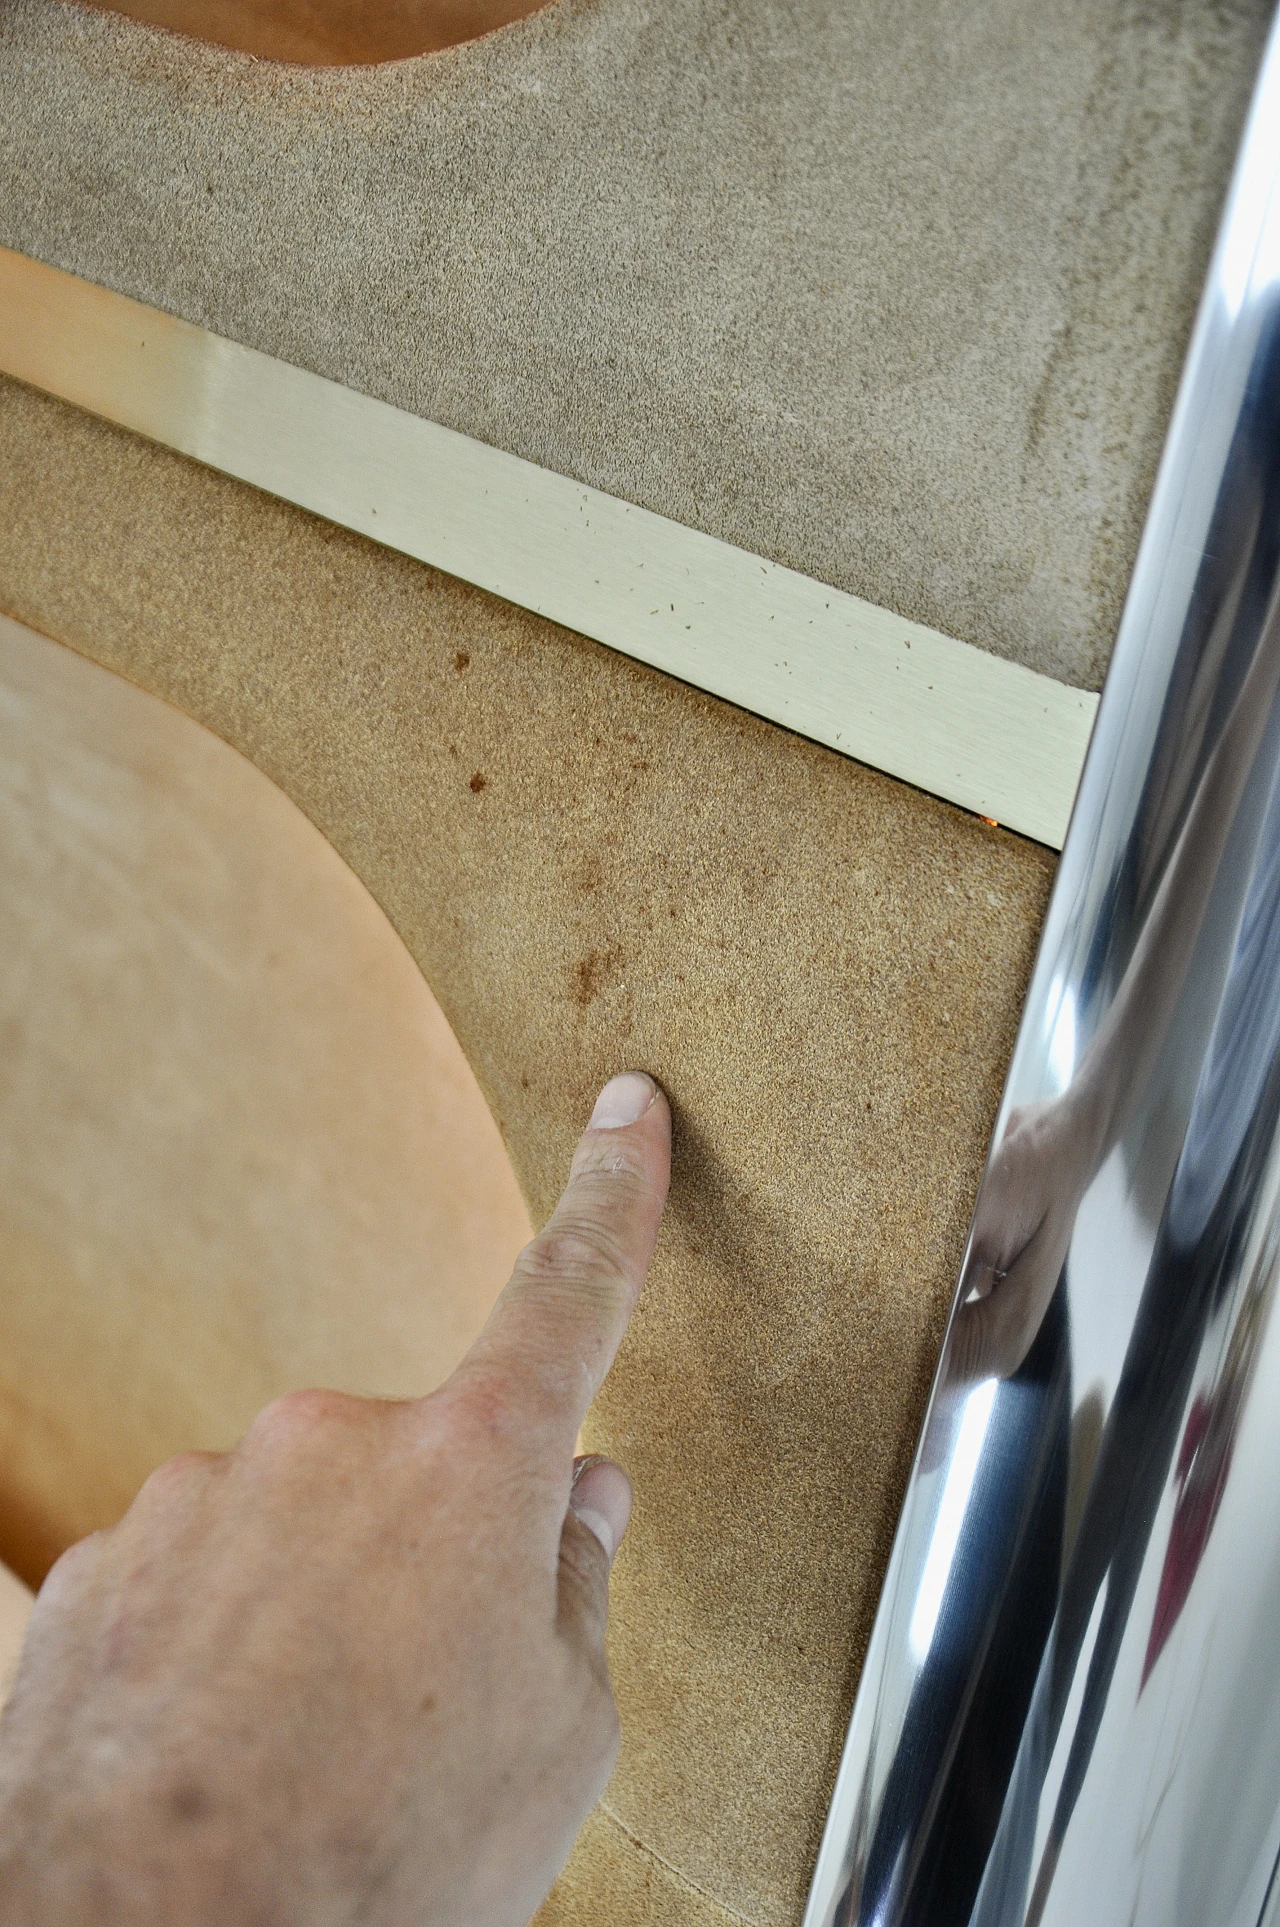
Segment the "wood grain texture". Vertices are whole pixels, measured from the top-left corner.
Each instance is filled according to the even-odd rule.
[[[735,1917],[779,1927],[798,1918],[1054,865],[1046,852],[523,612],[10,383],[0,387],[0,605],[186,711],[243,751],[308,814],[372,891],[423,968],[499,1122],[534,1219],[548,1211],[595,1088],[624,1061],[652,1070],[670,1091],[676,1120],[676,1182],[650,1286],[590,1426],[590,1444],[623,1456],[636,1479],[637,1513],[615,1573],[612,1651],[625,1740],[604,1818],[590,1827],[545,1914],[557,1927],[630,1918],[679,1927]]]

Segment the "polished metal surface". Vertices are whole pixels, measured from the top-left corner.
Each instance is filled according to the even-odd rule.
[[[359,533],[511,600],[681,679],[1055,848],[1061,847],[1097,707],[1097,698],[680,524],[22,255],[0,248],[0,370]]]
[[[1280,1130],[1280,37],[1273,31],[1202,306],[983,1181],[965,1265],[873,1635],[806,1916],[806,1927],[1275,1927],[1280,1826]]]

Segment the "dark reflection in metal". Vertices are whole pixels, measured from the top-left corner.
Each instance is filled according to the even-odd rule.
[[[814,1927],[1254,1927],[1277,1908],[1273,1877],[1280,1851],[1280,1326],[1272,1318],[1280,1253],[1280,40],[1273,34],[1196,331],[1006,1090],[917,1464],[913,1472],[805,1920]]]

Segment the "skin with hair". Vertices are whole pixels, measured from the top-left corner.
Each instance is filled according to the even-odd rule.
[[[483,1333],[451,1379],[427,1398],[394,1403],[317,1390],[286,1395],[265,1409],[233,1452],[187,1454],[159,1468],[120,1523],[79,1543],[56,1564],[37,1599],[0,1742],[0,1921],[7,1927],[161,1927],[267,1922],[296,1927],[522,1927],[543,1900],[611,1771],[620,1737],[604,1649],[609,1567],[630,1515],[630,1482],[614,1461],[573,1457],[578,1428],[617,1351],[653,1254],[670,1173],[670,1120],[666,1099],[646,1075],[624,1072],[599,1097],[556,1212],[524,1251]]]
[[[370,65],[438,51],[472,40],[539,10],[546,0],[389,0],[374,7],[364,0],[132,0],[102,9],[264,59],[309,66]]]

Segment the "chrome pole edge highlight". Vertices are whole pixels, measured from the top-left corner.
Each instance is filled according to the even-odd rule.
[[[907,1493],[806,1912],[805,1927],[1251,1927],[1280,1915],[1280,1324],[1273,1315],[1280,1269],[1280,33],[1273,28],[1210,272],[1001,1107],[925,1428]]]

